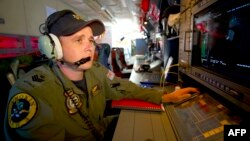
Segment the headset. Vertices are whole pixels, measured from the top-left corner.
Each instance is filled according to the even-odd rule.
[[[62,59],[63,55],[63,53],[62,49],[61,44],[57,36],[51,33],[50,34],[50,29],[52,25],[56,23],[60,18],[69,13],[73,13],[72,11],[68,10],[64,10],[63,12],[59,13],[56,14],[58,15],[53,16],[53,14],[48,17],[45,23],[41,24],[39,28],[39,30],[43,35],[39,37],[38,44],[39,49],[42,54],[46,55],[47,58],[51,59],[55,59],[59,60]],[[41,28],[43,25],[43,31],[42,33]]]

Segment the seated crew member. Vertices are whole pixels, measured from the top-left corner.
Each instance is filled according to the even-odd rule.
[[[48,64],[44,64],[34,69],[27,73],[13,85],[10,91],[4,125],[4,129],[7,140],[11,139],[15,140],[14,137],[18,136],[17,140],[41,140],[46,141],[51,140],[55,141],[68,140],[84,140],[88,141],[101,140],[112,140],[112,134],[106,135],[110,123],[115,119],[116,115],[111,115],[104,118],[106,99],[135,98],[157,103],[166,102],[178,102],[190,97],[190,93],[199,91],[195,88],[190,87],[181,89],[169,94],[165,94],[161,91],[152,89],[142,88],[131,82],[117,77],[113,73],[98,62],[93,61],[95,49],[95,44],[94,37],[102,34],[105,30],[103,23],[98,20],[83,21],[80,16],[69,10],[63,10],[54,13],[48,17],[45,23],[45,31],[44,35],[40,37],[39,42],[41,52],[45,53],[52,61]],[[50,40],[50,44],[44,43]]]

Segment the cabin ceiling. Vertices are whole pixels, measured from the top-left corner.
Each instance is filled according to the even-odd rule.
[[[141,5],[141,0],[62,0],[62,1],[78,10],[88,17],[88,19],[99,19],[103,21],[106,26],[116,23],[122,22],[124,20],[130,20],[134,23],[140,24],[139,23],[139,17],[141,14],[140,3]]]

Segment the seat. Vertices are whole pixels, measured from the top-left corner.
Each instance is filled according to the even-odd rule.
[[[96,61],[97,61],[104,65],[106,68],[111,69],[109,61],[110,52],[111,48],[109,44],[107,43],[100,43],[102,44],[98,44],[96,48],[96,54],[97,52]]]
[[[121,51],[123,51],[119,48],[112,48],[111,53],[111,58],[112,70],[116,75],[117,76],[123,78],[129,78],[132,71],[132,69],[127,68],[127,66],[126,65],[122,63],[121,59],[120,55],[121,57]],[[125,62],[125,59],[124,60]]]
[[[18,59],[14,59],[10,64],[11,71],[7,72],[6,75],[7,78],[10,84],[13,85],[17,79],[22,77],[25,73],[25,72],[24,70],[19,68],[20,62]]]
[[[125,48],[116,48],[117,50],[116,49],[117,53],[117,58],[120,63],[122,67],[122,68],[131,69],[133,68],[133,64],[128,65],[125,60],[124,49]]]

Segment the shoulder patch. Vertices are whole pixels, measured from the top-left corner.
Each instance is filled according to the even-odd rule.
[[[113,80],[115,76],[114,71],[113,73],[110,69],[106,75],[110,80]]]
[[[26,93],[20,93],[11,98],[11,99],[8,105],[8,118],[9,124],[11,128],[17,128],[21,127],[29,122],[34,116],[37,110],[37,103],[33,97]]]

